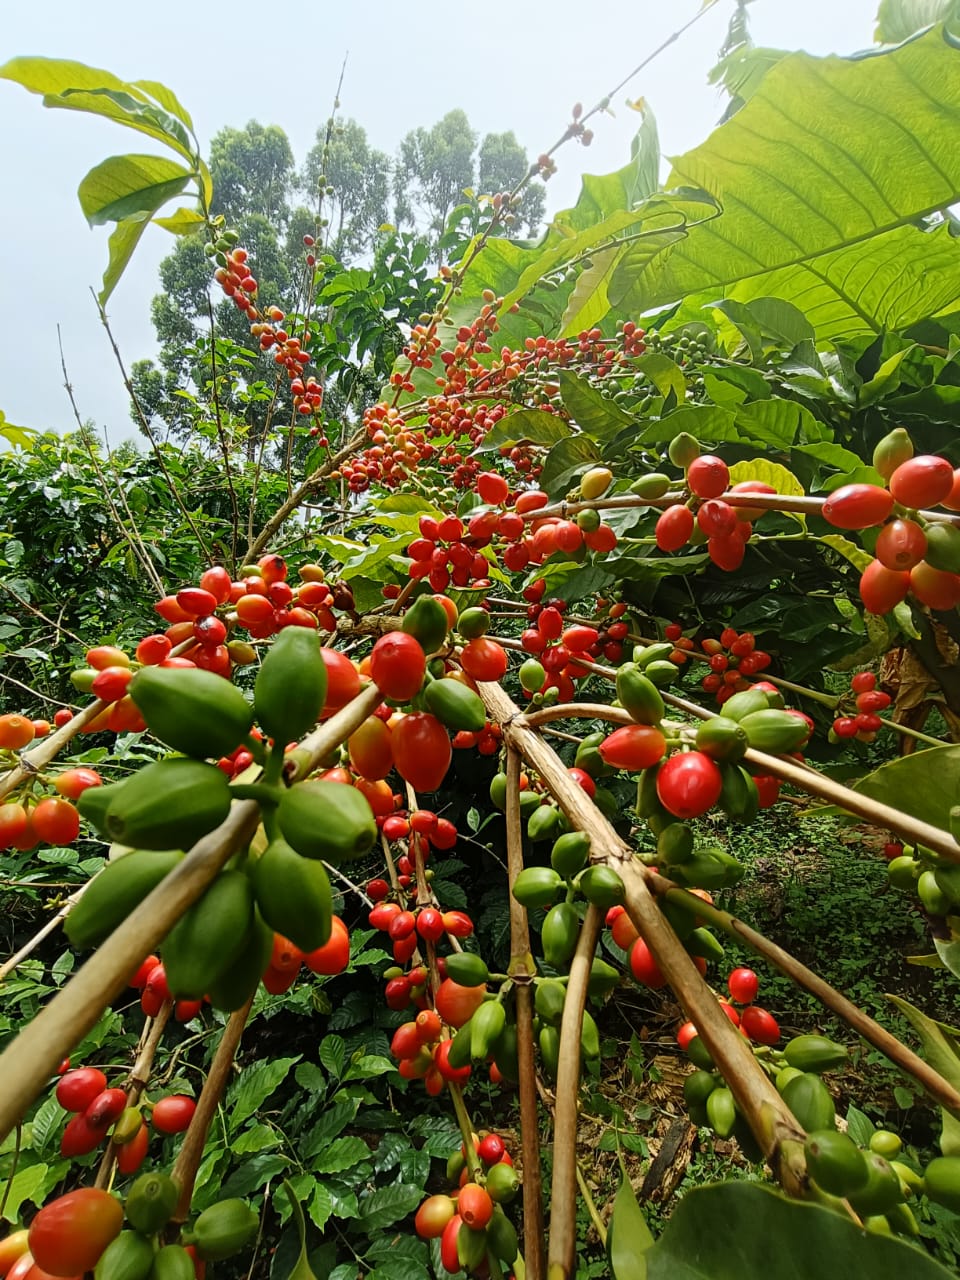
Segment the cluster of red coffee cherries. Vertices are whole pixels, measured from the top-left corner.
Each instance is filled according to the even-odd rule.
[[[855,699],[855,714],[840,715],[834,720],[831,733],[832,738],[840,741],[854,740],[867,743],[872,742],[884,723],[879,713],[891,704],[891,696],[876,688],[877,678],[874,673],[867,671],[855,674],[851,680],[851,691]]]
[[[705,542],[709,558],[721,569],[732,571],[740,567],[744,557],[746,544],[751,536],[753,523],[765,513],[763,508],[734,506],[720,498],[723,493],[776,493],[772,487],[757,481],[744,481],[731,487],[729,470],[724,460],[712,455],[700,455],[688,460],[686,467],[686,483],[696,502],[674,504],[666,508],[658,518],[655,528],[656,544],[661,551],[673,553],[685,547],[691,540]]]
[[[845,485],[830,494],[822,510],[823,518],[834,527],[845,530],[862,530],[881,527],[873,549],[875,557],[863,572],[860,584],[861,598],[869,613],[887,614],[909,595],[934,610],[946,611],[960,604],[960,530],[951,521],[928,518],[923,509],[941,507],[950,512],[960,511],[960,468],[955,469],[947,459],[934,455],[914,455],[913,443],[905,430],[897,428],[881,440],[874,451],[873,464],[887,483],[886,487],[859,483]]]
[[[750,632],[738,633],[733,627],[723,629],[719,638],[706,638],[700,642],[700,649],[707,659],[710,672],[700,680],[703,691],[715,694],[716,702],[721,705],[736,693],[751,687],[753,677],[768,668],[772,660],[770,654],[757,648],[754,635]],[[679,623],[672,623],[665,628],[665,639],[672,641],[685,656],[697,647],[684,637]]]
[[[519,1180],[503,1139],[497,1134],[483,1131],[475,1137],[474,1146],[477,1158],[472,1169],[467,1163],[465,1147],[453,1153],[447,1164],[448,1182],[456,1187],[451,1192],[431,1195],[419,1207],[414,1222],[416,1232],[423,1239],[439,1239],[441,1264],[450,1275],[463,1271],[479,1275],[490,1274],[486,1256],[488,1250],[504,1262],[511,1263],[516,1257],[516,1234],[507,1222],[501,1206],[514,1199],[519,1189]]]
[[[99,1068],[85,1067],[70,1069],[68,1063],[63,1066],[55,1092],[57,1103],[72,1115],[65,1128],[60,1145],[61,1155],[68,1159],[90,1154],[109,1138],[117,1149],[117,1162],[120,1173],[131,1174],[138,1170],[146,1157],[149,1141],[149,1128],[140,1106],[128,1106],[127,1092],[120,1087],[109,1087],[106,1075]],[[156,1132],[166,1135],[180,1134],[188,1128],[197,1106],[191,1097],[177,1094],[165,1096],[148,1105],[150,1123]]]
[[[79,835],[80,817],[74,802],[88,787],[102,785],[102,779],[95,770],[85,767],[65,769],[50,778],[43,776],[13,794],[0,804],[0,849],[13,849],[23,852],[30,851],[42,843],[58,847],[70,845]],[[16,714],[0,717],[0,739],[12,740],[11,722],[21,722],[32,727],[32,722]],[[40,780],[51,784],[55,793],[38,797],[34,788]],[[26,747],[34,737],[27,738],[23,732],[12,738]]]
[[[435,943],[444,938],[461,940],[471,936],[474,930],[473,922],[467,913],[457,910],[442,911],[432,905],[409,908],[393,901],[386,901],[386,893],[378,902],[374,894],[390,891],[385,881],[370,881],[367,891],[376,904],[371,910],[368,919],[372,927],[387,934],[391,942],[393,957],[397,965],[403,965],[413,958],[421,941]],[[413,982],[407,994],[408,1000],[398,1005],[391,1003],[391,991],[387,991],[387,1001],[391,1008],[405,1008],[424,994],[414,989],[421,984]],[[412,865],[408,859],[400,858],[399,863],[406,861],[410,869],[404,872],[397,867],[399,876],[412,875]],[[398,1000],[400,988],[395,988]]]

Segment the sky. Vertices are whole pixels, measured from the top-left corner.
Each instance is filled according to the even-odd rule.
[[[460,106],[478,133],[513,131],[533,157],[560,137],[576,100],[590,107],[702,7],[701,0],[609,0],[600,10],[569,0],[481,9],[471,4],[427,2],[402,7],[387,0],[321,1],[284,10],[246,0],[223,6],[172,6],[129,0],[46,0],[41,4],[6,4],[0,35],[0,63],[19,54],[68,58],[110,71],[125,80],[158,80],[171,88],[190,111],[204,149],[218,129],[255,120],[284,128],[300,164],[329,114],[341,64],[348,57],[340,110],[365,125],[371,144],[393,155],[403,134]],[[87,228],[75,192],[86,171],[110,155],[158,150],[145,136],[81,113],[45,110],[40,99],[9,81],[0,81],[0,170],[6,177],[0,209],[0,290],[7,337],[0,342],[0,408],[10,423],[66,431],[75,426],[60,367],[57,325],[81,417],[95,422],[113,444],[135,436],[124,389],[92,297],[107,261],[107,228]],[[655,113],[665,156],[681,154],[708,136],[724,106],[707,79],[734,5],[732,0],[721,0],[610,102],[613,114],[596,117],[591,148],[568,143],[556,157],[560,171],[548,183],[548,214],[574,203],[582,172],[609,173],[625,164],[638,117],[625,103],[642,95]],[[755,44],[820,53],[850,52],[870,45],[878,0],[755,0],[748,11]],[[111,326],[126,364],[155,352],[148,304],[158,289],[157,265],[173,245],[168,233],[151,226],[108,305]]]

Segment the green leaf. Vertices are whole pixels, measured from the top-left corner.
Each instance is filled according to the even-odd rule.
[[[151,215],[170,198],[182,191],[193,175],[180,164],[162,157],[129,154],[111,157],[92,168],[81,182],[78,191],[81,207],[90,225],[101,225],[109,221],[119,221],[144,213]]]
[[[900,328],[925,315],[941,314],[960,296],[960,262],[946,225],[931,233],[914,225],[918,218],[954,203],[960,194],[960,155],[949,141],[960,120],[960,51],[935,31],[882,55],[849,59],[793,53],[770,70],[749,102],[700,146],[676,160],[666,186],[698,187],[722,202],[721,218],[690,228],[687,234],[651,260],[641,245],[626,251],[607,288],[612,305],[626,313],[651,309],[694,294],[709,302],[720,296],[747,302],[771,296],[799,305],[821,338]]]
[[[17,57],[0,67],[0,77],[14,81],[33,93],[43,95],[44,107],[80,111],[102,116],[148,135],[179,151],[185,158],[193,160],[195,150],[185,129],[176,116],[183,114],[182,109],[173,116],[148,100],[148,94],[135,84],[124,82],[109,72],[70,60],[35,57]],[[152,89],[149,96],[158,97]]]
[[[0,437],[5,438],[12,446],[26,449],[32,446],[39,433],[35,429],[16,425],[7,421],[5,414],[0,409]]]
[[[237,1154],[250,1154],[268,1149],[279,1144],[280,1138],[275,1130],[265,1124],[257,1124],[243,1131],[233,1139],[231,1146],[232,1151]]]
[[[131,82],[131,88],[141,91],[151,97],[166,111],[180,120],[189,130],[193,130],[193,120],[174,92],[160,82],[145,80]]]
[[[924,749],[886,763],[854,784],[853,789],[859,793],[872,797],[945,831],[949,831],[949,811],[956,802],[956,781],[960,767],[960,744]]]
[[[682,370],[676,362],[662,352],[648,352],[634,361],[638,370],[653,383],[660,395],[666,398],[672,391],[678,404],[683,404],[686,394],[686,381]]]
[[[573,478],[602,459],[600,453],[590,439],[583,435],[572,435],[561,440],[551,448],[545,459],[539,481],[541,488],[551,496],[558,496],[568,488]]]
[[[358,1223],[368,1234],[381,1230],[404,1217],[418,1207],[423,1197],[423,1188],[400,1184],[378,1188],[360,1201]]]
[[[804,496],[805,491],[799,480],[788,468],[761,457],[738,462],[729,468],[731,483],[737,484],[752,480],[769,485],[779,494],[786,496]]]
[[[790,346],[794,347],[805,341],[809,341],[815,338],[815,329],[804,312],[798,307],[777,297],[760,297],[747,304],[747,310],[763,335],[781,339]]]
[[[55,1097],[51,1097],[40,1106],[33,1120],[31,1127],[31,1145],[35,1151],[42,1152],[48,1147],[54,1135],[59,1131],[63,1118],[63,1111]]]
[[[98,295],[98,301],[101,307],[105,307],[106,303],[120,279],[142,235],[150,220],[148,212],[122,220],[117,223],[108,240],[109,260],[103,278],[102,287]]]
[[[924,1059],[955,1088],[960,1089],[960,1031],[930,1018],[910,1003],[898,996],[888,994],[887,998],[901,1013],[913,1027],[919,1036]],[[944,1155],[960,1156],[960,1119],[941,1108],[942,1124],[940,1146]]]
[[[788,447],[802,434],[806,435],[811,429],[818,434],[815,417],[806,407],[795,402],[779,398],[773,398],[740,405],[736,415],[736,427],[747,438],[780,449]]]
[[[688,432],[702,442],[739,442],[741,437],[735,426],[735,414],[719,406],[702,404],[698,405],[684,405],[643,429],[635,440],[639,445],[668,443],[682,432]]]
[[[609,1225],[606,1246],[608,1259],[614,1280],[646,1280],[647,1273],[646,1252],[653,1246],[654,1240],[638,1203],[626,1171],[622,1167],[620,1186],[616,1195]]]
[[[923,28],[945,19],[951,8],[952,0],[881,0],[877,16],[877,23],[874,33],[874,41],[895,44],[907,39]]]
[[[346,1057],[346,1047],[344,1039],[337,1035],[326,1035],[320,1045],[318,1054],[321,1064],[332,1077],[339,1078],[342,1074]]]
[[[282,1185],[290,1203],[292,1214],[300,1244],[300,1251],[296,1262],[287,1279],[288,1280],[317,1280],[309,1264],[306,1241],[306,1230],[303,1212],[298,1198],[290,1182],[284,1180]]]
[[[327,1146],[355,1117],[359,1108],[359,1099],[347,1098],[335,1101],[326,1107],[316,1125],[312,1127],[300,1142],[299,1151],[302,1160],[307,1161]]]
[[[583,378],[568,370],[561,370],[559,377],[560,393],[564,406],[583,432],[596,442],[601,443],[622,431],[635,426],[636,420],[633,415],[626,413]]]
[[[44,1183],[49,1167],[45,1164],[41,1163],[19,1170],[5,1187],[5,1203],[2,1215],[3,1220],[13,1223],[17,1222],[21,1207],[26,1200],[36,1204],[42,1199],[44,1192]]]
[[[597,325],[606,315],[610,308],[607,292],[607,285],[623,250],[622,246],[598,250],[591,255],[591,265],[580,272],[566,305],[560,324],[560,338],[572,337]]]
[[[259,1062],[244,1070],[229,1092],[227,1112],[229,1116],[232,1130],[236,1132],[241,1124],[258,1110],[266,1099],[283,1082],[290,1070],[301,1058],[297,1057],[271,1059]]]
[[[866,1232],[844,1215],[816,1204],[789,1200],[776,1191],[756,1183],[732,1182],[700,1187],[687,1193],[673,1212],[660,1239],[646,1254],[648,1280],[817,1280],[825,1276],[868,1276],[873,1280],[897,1280],[906,1275],[912,1280],[946,1280],[951,1273],[918,1248],[903,1241]]]
[[[475,452],[489,452],[507,445],[522,443],[550,446],[569,435],[569,426],[558,416],[543,410],[531,410],[523,409],[509,414],[496,423],[485,435],[483,443]]]
[[[840,534],[822,535],[818,540],[836,551],[862,572],[872,561],[873,557],[857,544]]]
[[[185,236],[198,233],[205,228],[206,222],[202,214],[194,209],[187,207],[181,207],[171,215],[152,219],[155,225],[159,226],[177,236]]]
[[[341,1172],[354,1166],[369,1157],[370,1151],[366,1143],[358,1137],[347,1136],[333,1139],[312,1163],[311,1168],[317,1174],[332,1174]]]

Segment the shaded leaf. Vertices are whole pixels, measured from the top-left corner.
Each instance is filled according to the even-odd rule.
[[[400,1184],[378,1188],[360,1202],[358,1222],[362,1229],[369,1233],[375,1232],[401,1219],[418,1207],[423,1197],[423,1187]]]
[[[945,831],[949,831],[949,811],[956,802],[956,781],[960,767],[960,744],[919,750],[911,755],[888,762],[856,782],[853,787],[855,791],[881,801]]]
[[[2,1215],[2,1219],[15,1224],[19,1216],[21,1207],[27,1201],[36,1204],[42,1201],[44,1193],[44,1184],[49,1167],[42,1162],[19,1170],[5,1186],[5,1202]]]
[[[171,215],[152,219],[155,224],[177,236],[191,235],[202,231],[206,225],[203,215],[190,207],[181,207]]]
[[[646,1252],[653,1246],[654,1241],[625,1170],[622,1168],[620,1185],[615,1198],[613,1210],[609,1225],[606,1245],[608,1259],[614,1280],[646,1280],[647,1273]]]
[[[101,290],[98,294],[98,301],[101,307],[105,306],[123,273],[145,229],[149,223],[149,213],[144,213],[119,221],[111,233],[108,242],[109,261],[103,277]]]
[[[245,1120],[256,1112],[287,1076],[291,1067],[299,1061],[300,1055],[295,1057],[271,1059],[259,1062],[244,1070],[239,1079],[231,1088],[228,1095],[229,1105],[228,1110],[231,1126],[235,1132]]]
[[[960,1090],[960,1031],[931,1019],[910,1003],[900,997],[888,994],[887,998],[902,1014],[914,1028],[921,1041],[922,1055],[926,1061],[956,1088]],[[943,1155],[960,1156],[960,1120],[941,1108],[942,1126],[940,1145]]]
[[[485,435],[483,443],[475,452],[491,452],[504,446],[525,443],[550,446],[569,435],[569,427],[560,417],[543,410],[529,410],[523,409],[509,414],[496,423]]]
[[[674,1211],[662,1236],[646,1254],[648,1280],[821,1280],[825,1276],[870,1276],[872,1280],[945,1280],[951,1273],[921,1250],[898,1239],[871,1234],[837,1212],[815,1204],[788,1199],[776,1191],[756,1183],[731,1182],[697,1188],[687,1193]]]

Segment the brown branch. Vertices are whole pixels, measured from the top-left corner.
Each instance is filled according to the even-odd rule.
[[[584,920],[570,970],[561,1023],[555,1109],[548,1274],[553,1277],[560,1268],[565,1276],[574,1275],[575,1266],[576,1230],[578,1101],[581,1058],[581,1033],[591,967],[603,919],[600,907],[591,904]]]
[[[32,780],[59,752],[109,705],[101,700],[94,700],[59,729],[39,741],[38,745],[27,751],[21,753],[19,765],[0,776],[0,800],[26,782]]]
[[[508,746],[506,765],[507,778],[506,801],[506,840],[511,936],[510,976],[514,983],[517,1035],[518,1078],[523,1175],[524,1252],[528,1280],[544,1280],[545,1273],[541,1149],[533,1027],[534,1000],[533,977],[537,970],[531,953],[527,912],[513,896],[512,887],[523,868],[521,817],[519,799],[520,755]]]
[[[143,1034],[140,1050],[130,1073],[127,1094],[127,1108],[136,1106],[149,1080],[155,1056],[167,1024],[174,1008],[173,998],[168,998],[161,1007],[157,1015],[148,1021]],[[117,1154],[117,1145],[111,1138],[101,1161],[94,1185],[100,1188],[108,1188]]]
[[[656,895],[694,911],[697,917],[720,929],[729,936],[745,944],[818,999],[904,1072],[914,1078],[936,1103],[960,1117],[960,1092],[932,1067],[819,976],[774,942],[731,914],[706,902],[649,869],[645,872],[647,884]]]
[[[367,438],[366,431],[358,431],[348,440],[347,444],[309,475],[289,497],[273,514],[254,541],[249,545],[241,559],[245,562],[254,559],[262,553],[286,519],[290,517],[310,491],[342,463],[357,452]]]
[[[804,1136],[789,1110],[757,1062],[749,1047],[727,1018],[645,884],[644,868],[579,786],[570,777],[561,761],[535,731],[529,728],[520,710],[497,684],[482,683],[477,687],[491,717],[501,724],[505,742],[516,749],[538,773],[574,827],[590,832],[593,859],[613,865],[625,882],[627,910],[690,1019],[696,1023],[706,1045],[733,1092],[774,1173],[790,1194],[801,1194],[805,1187],[805,1169],[799,1145]],[[571,1274],[573,1256],[558,1257],[551,1244],[551,1269],[557,1265],[556,1279]]]
[[[183,1223],[189,1214],[195,1180],[206,1142],[209,1128],[229,1078],[235,1057],[254,999],[252,994],[243,1007],[231,1014],[227,1022],[199,1097],[196,1109],[171,1173],[180,1190],[180,1197],[171,1222],[177,1224]]]
[[[108,1003],[126,986],[131,972],[164,937],[188,907],[197,900],[235,851],[250,841],[259,823],[259,808],[253,800],[234,801],[226,821],[195,844],[181,863],[151,892],[38,1015],[19,1034],[0,1057],[0,1069],[5,1086],[0,1099],[0,1142],[10,1131],[70,1050],[93,1026]],[[381,700],[379,689],[371,685],[305,739],[288,763],[290,779],[302,778],[356,729]]]

